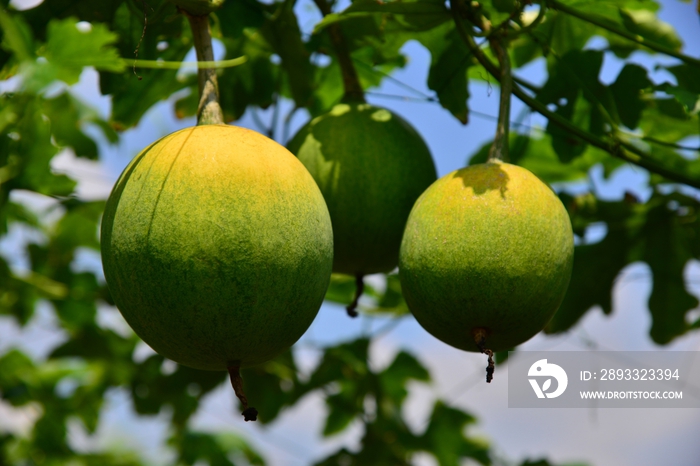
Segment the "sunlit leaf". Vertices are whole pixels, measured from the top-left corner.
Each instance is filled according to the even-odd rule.
[[[48,23],[45,56],[49,63],[56,68],[57,78],[69,84],[73,84],[77,82],[84,67],[91,66],[102,71],[119,72],[123,70],[123,64],[116,49],[112,46],[117,40],[117,35],[108,30],[105,25],[97,23],[81,28],[77,27],[77,20],[71,18],[63,20],[54,20]]]

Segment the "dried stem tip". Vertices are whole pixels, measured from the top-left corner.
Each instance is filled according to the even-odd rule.
[[[349,316],[354,318],[358,316],[358,312],[356,310],[360,298],[363,293],[364,289],[363,274],[359,274],[355,276],[356,282],[356,290],[355,295],[353,300],[346,308],[347,313]]]
[[[242,404],[243,410],[242,414],[245,421],[256,421],[257,419],[258,411],[253,407],[249,407],[247,399],[243,390],[242,381],[238,366],[230,366],[228,369],[232,386],[236,395]]]
[[[495,366],[493,356],[493,351],[489,349],[485,348],[486,340],[488,333],[487,329],[481,328],[474,328],[473,333],[475,342],[480,351],[488,356],[488,364],[486,370],[486,380],[489,384],[493,379],[493,374],[495,370]]]

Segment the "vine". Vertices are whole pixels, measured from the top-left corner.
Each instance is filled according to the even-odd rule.
[[[224,124],[223,112],[219,103],[219,93],[218,82],[215,68],[198,68],[198,77],[199,101],[197,113],[197,125],[218,124]],[[198,61],[214,62],[213,50],[209,24],[209,15],[198,16],[184,12],[188,19],[193,35],[196,53]]]
[[[137,68],[160,69],[178,70],[183,66],[191,66],[196,67],[199,69],[223,69],[238,66],[244,64],[247,60],[247,56],[242,56],[236,58],[218,61],[206,61],[188,62],[174,61],[152,60],[139,59],[129,60],[122,60],[126,68],[130,62]]]
[[[512,93],[531,108],[544,116],[551,122],[591,145],[607,152],[611,155],[660,175],[670,180],[700,188],[700,180],[696,179],[666,168],[659,162],[651,158],[643,151],[630,143],[612,135],[605,139],[594,135],[576,126],[564,117],[549,110],[545,105],[529,95],[514,81]],[[470,35],[463,23],[459,11],[458,0],[450,0],[451,9],[458,33],[473,55],[489,74],[500,82],[502,70],[488,58]]]
[[[688,64],[696,66],[700,66],[700,59],[688,56],[669,48],[649,40],[637,34],[634,34],[623,30],[610,23],[606,22],[604,18],[598,18],[592,15],[588,14],[564,4],[557,0],[546,0],[550,8],[563,12],[584,21],[607,30],[617,35],[649,49],[678,59]]]
[[[510,104],[513,82],[511,72],[510,60],[504,38],[495,38],[491,40],[491,45],[501,64],[500,76],[499,77],[501,85],[499,103],[499,110],[496,134],[488,156],[488,162],[500,161],[505,162],[509,161],[509,134],[510,112]]]
[[[328,26],[328,32],[340,66],[343,80],[344,91],[343,102],[365,102],[364,93],[356,69],[354,65],[344,36],[339,23],[334,23]],[[332,13],[330,6],[326,0],[313,0],[324,17]]]

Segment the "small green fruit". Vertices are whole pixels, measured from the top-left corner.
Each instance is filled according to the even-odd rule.
[[[117,307],[134,331],[159,354],[189,367],[207,370],[224,370],[263,363],[290,347],[307,329],[319,310],[330,279],[332,260],[332,228],[323,197],[303,165],[282,146],[256,132],[234,126],[210,125],[185,128],[161,139],[140,153],[123,172],[108,199],[101,232],[104,274]]]
[[[479,351],[474,334],[481,331],[486,337],[485,346],[494,351],[505,350],[524,342],[540,331],[559,307],[569,284],[573,260],[573,234],[568,214],[556,194],[533,174],[523,168],[505,163],[496,162],[476,165],[453,172],[436,181],[419,199],[411,212],[401,246],[399,270],[403,293],[410,309],[420,324],[431,334],[454,347],[469,351]]]
[[[329,113],[316,118],[301,129],[288,145],[289,149],[298,156],[317,182],[327,203],[333,225],[334,237],[334,256],[333,271],[358,276],[381,272],[389,272],[397,266],[400,243],[408,215],[416,199],[436,178],[435,168],[428,148],[420,136],[405,120],[385,109],[359,103],[343,104],[335,106]]]

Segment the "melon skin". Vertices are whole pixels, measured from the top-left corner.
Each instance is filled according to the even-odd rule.
[[[267,361],[291,346],[309,327],[321,306],[331,275],[333,242],[330,218],[322,196],[311,176],[299,161],[281,145],[253,131],[228,125],[207,125],[183,129],[161,139],[142,151],[122,173],[108,200],[101,227],[101,251],[106,280],[117,307],[138,336],[160,354],[183,365],[206,370],[226,370],[228,366],[246,367]]]
[[[399,273],[403,294],[411,311],[419,323],[433,336],[454,347],[468,351],[478,351],[473,334],[475,328],[487,329],[486,347],[494,351],[506,350],[524,342],[540,331],[551,318],[562,302],[570,279],[573,262],[573,234],[569,216],[556,194],[544,183],[526,169],[510,164],[497,162],[476,165],[453,172],[436,181],[417,201],[409,217],[401,247]]]
[[[328,113],[313,119],[300,130],[287,145],[307,168],[316,181],[327,203],[334,230],[334,258],[333,271],[357,276],[390,271],[396,268],[402,234],[412,206],[421,193],[437,178],[434,164],[428,147],[413,127],[400,117],[385,109],[362,103],[343,103],[337,105]]]

